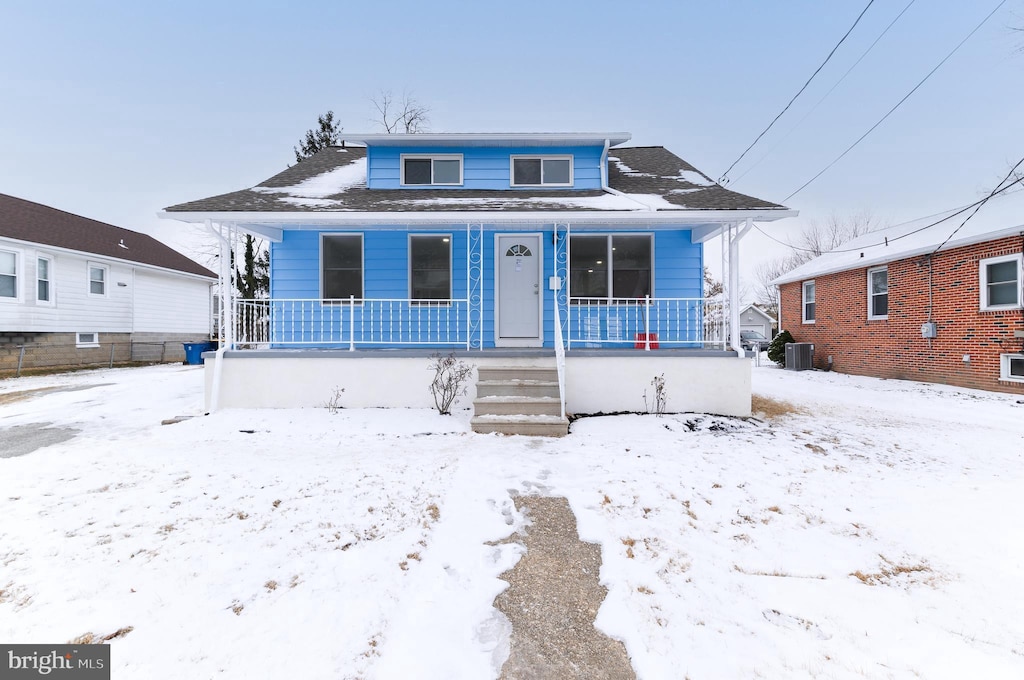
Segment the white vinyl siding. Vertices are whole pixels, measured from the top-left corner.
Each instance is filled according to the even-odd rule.
[[[1022,255],[1011,255],[984,259],[979,262],[980,309],[984,311],[995,310],[1016,309],[1022,307]]]
[[[135,318],[132,330],[136,332],[195,333],[198,340],[210,333],[210,281],[188,280],[157,272],[137,270],[134,279]]]
[[[19,283],[20,265],[20,253],[14,251],[0,250],[0,300],[15,301],[20,299],[20,287]]]
[[[815,323],[816,319],[816,288],[815,281],[807,281],[802,284],[802,322],[806,324],[809,323]]]
[[[884,320],[888,318],[888,278],[887,267],[880,267],[867,270],[868,314],[868,320]]]
[[[510,160],[511,187],[528,186],[573,187],[573,157],[569,155],[526,156],[522,155],[511,155]]]
[[[404,186],[461,186],[463,182],[463,154],[401,154],[400,159],[400,183]]]

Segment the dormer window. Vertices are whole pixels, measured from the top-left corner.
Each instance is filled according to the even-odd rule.
[[[572,155],[558,156],[517,156],[511,156],[511,186],[534,186],[567,187],[573,186],[573,159]]]
[[[401,185],[406,186],[458,186],[463,184],[463,154],[401,154]]]

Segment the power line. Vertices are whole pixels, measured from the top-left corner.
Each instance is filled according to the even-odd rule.
[[[783,203],[787,202],[794,196],[799,193],[822,175],[846,155],[878,127],[908,99],[943,65],[959,50],[961,46],[969,40],[988,20],[997,11],[1005,4],[1006,0],[1001,0],[991,12],[932,69],[923,79],[880,119],[859,138],[824,168],[787,197],[783,199]]]
[[[875,0],[869,0],[853,24],[833,48],[826,58],[805,83],[780,112],[771,122],[739,156],[720,177],[719,184],[728,185],[728,174],[774,125],[804,91],[815,77],[829,61],[856,26]]]
[[[1001,188],[998,188],[984,198],[962,207],[940,219],[901,235],[893,237],[883,237],[883,241],[859,246],[854,248],[828,250],[828,253],[838,253],[855,252],[878,246],[887,246],[891,243],[921,232],[927,229],[934,227],[960,215],[975,207],[983,204],[993,198],[1002,194],[1018,184],[1024,185],[1024,176]],[[812,253],[816,255],[822,255],[826,253],[819,253],[813,249],[799,247],[781,240],[766,232],[755,223],[755,229],[771,240],[793,250]],[[927,219],[941,215],[949,211],[945,211],[920,218],[918,218],[886,227],[889,229],[913,223],[922,219]],[[1022,163],[1020,161],[1014,169]]]
[[[902,17],[917,0],[911,0],[886,27],[881,33],[842,76],[792,128],[770,149],[738,177],[731,182],[738,182],[755,168],[781,145],[832,93],[873,49],[901,17]]]
[[[963,227],[985,204],[990,199],[995,195],[997,190],[1017,171],[1018,167],[1024,164],[1024,157],[1022,157],[1013,167],[990,194],[983,199],[975,208],[973,212],[964,219],[960,226],[955,229],[932,253],[933,254],[939,251],[954,235],[960,231]],[[1023,178],[1018,178],[1015,182],[1020,182]]]

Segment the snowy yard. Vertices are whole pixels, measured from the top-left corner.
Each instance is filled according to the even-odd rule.
[[[122,631],[112,642],[113,678],[493,678],[508,652],[508,624],[490,605],[505,584],[496,577],[517,561],[518,545],[495,544],[524,522],[510,500],[513,493],[565,495],[577,517],[582,538],[602,544],[602,582],[610,590],[596,620],[600,630],[624,641],[638,676],[650,680],[689,678],[1024,678],[1024,526],[1018,514],[1024,484],[1024,400],[1016,396],[832,374],[755,368],[754,388],[773,417],[743,420],[694,415],[604,417],[578,420],[562,441],[470,434],[468,410],[447,418],[429,411],[353,410],[228,411],[162,427],[161,419],[201,412],[201,369],[165,366],[0,381],[0,471],[0,641],[64,643],[89,633],[100,638]],[[39,435],[33,423],[45,423],[49,446],[11,457]],[[670,397],[687,386],[667,384]],[[15,399],[14,391],[41,390]]]

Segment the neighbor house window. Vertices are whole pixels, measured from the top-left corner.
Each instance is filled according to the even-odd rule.
[[[89,295],[106,296],[108,272],[108,268],[104,266],[89,263],[88,267],[89,275]]]
[[[99,340],[98,333],[94,332],[76,333],[76,347],[99,347]]]
[[[432,155],[410,154],[401,154],[401,185],[412,185],[455,186],[463,184],[463,158],[461,154]]]
[[[652,235],[573,235],[570,239],[570,295],[575,298],[634,299],[653,295],[652,283],[653,239]]]
[[[18,299],[18,264],[19,258],[17,253],[9,251],[0,251],[0,298]]]
[[[1001,356],[1001,372],[1000,379],[1005,380],[1019,382],[1024,382],[1024,354],[1005,354]]]
[[[888,286],[887,267],[878,267],[880,268],[869,269],[867,273],[868,297],[868,319],[887,319],[888,311]]]
[[[1011,309],[1021,307],[1021,283],[1022,255],[1013,255],[984,259],[979,262],[981,309],[986,310]]]
[[[552,186],[571,187],[573,183],[573,156],[511,156],[511,164],[512,186]]]
[[[47,303],[52,302],[52,286],[51,279],[52,259],[41,257],[37,259],[37,302]]]
[[[410,274],[410,298],[417,301],[438,300],[450,300],[452,296],[451,235],[410,235],[409,248]]]
[[[815,281],[805,281],[802,286],[802,319],[803,323],[814,323],[816,316],[815,289]]]
[[[322,273],[321,290],[323,299],[348,299],[352,297],[361,300],[363,296],[363,239],[361,235],[323,235],[321,247],[322,258]]]

